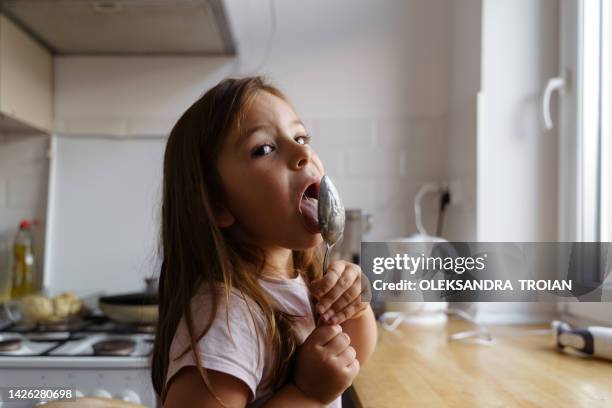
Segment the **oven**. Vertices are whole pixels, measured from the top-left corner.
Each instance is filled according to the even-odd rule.
[[[133,325],[114,322],[102,315],[82,317],[69,323],[51,324],[46,325],[18,323],[6,320],[0,330],[0,385],[2,392],[6,394],[9,387],[28,388],[70,388],[75,390],[76,396],[88,396],[107,397],[142,404],[148,407],[160,407],[150,379],[150,361],[154,338],[154,325]],[[22,403],[5,402],[0,405],[14,408],[24,406],[32,407],[33,401],[29,400]],[[2,401],[7,401],[8,395],[2,395]],[[36,399],[34,403],[45,402]]]

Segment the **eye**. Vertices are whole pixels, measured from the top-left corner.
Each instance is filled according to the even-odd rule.
[[[273,146],[269,144],[263,144],[252,151],[251,155],[254,156],[264,156],[270,153],[274,150],[274,146]]]
[[[301,144],[309,144],[311,139],[311,137],[307,135],[300,135],[295,138],[296,141]],[[299,141],[302,140],[302,142]]]

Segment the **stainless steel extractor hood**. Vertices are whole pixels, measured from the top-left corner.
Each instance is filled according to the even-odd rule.
[[[1,0],[2,12],[4,14],[56,55],[235,55],[235,46],[222,0]]]

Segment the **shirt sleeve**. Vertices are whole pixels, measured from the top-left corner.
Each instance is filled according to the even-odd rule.
[[[233,376],[243,381],[249,388],[251,392],[249,403],[255,399],[257,392],[257,387],[263,376],[265,349],[263,316],[258,306],[253,302],[245,298],[236,290],[232,290],[228,309],[224,292],[220,293],[218,310],[212,325],[208,331],[197,343],[197,353],[203,367],[209,369],[219,371]],[[171,346],[167,381],[183,367],[196,365],[191,350],[177,360],[174,359],[182,353],[189,344],[189,337],[185,322],[183,317],[179,325]],[[192,314],[196,337],[200,334],[208,322],[211,310],[210,297],[201,294],[192,301]]]

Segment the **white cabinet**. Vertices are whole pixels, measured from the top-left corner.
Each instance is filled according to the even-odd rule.
[[[50,133],[52,128],[53,108],[53,60],[51,54],[12,22],[0,14],[0,131],[22,131],[35,130]]]

